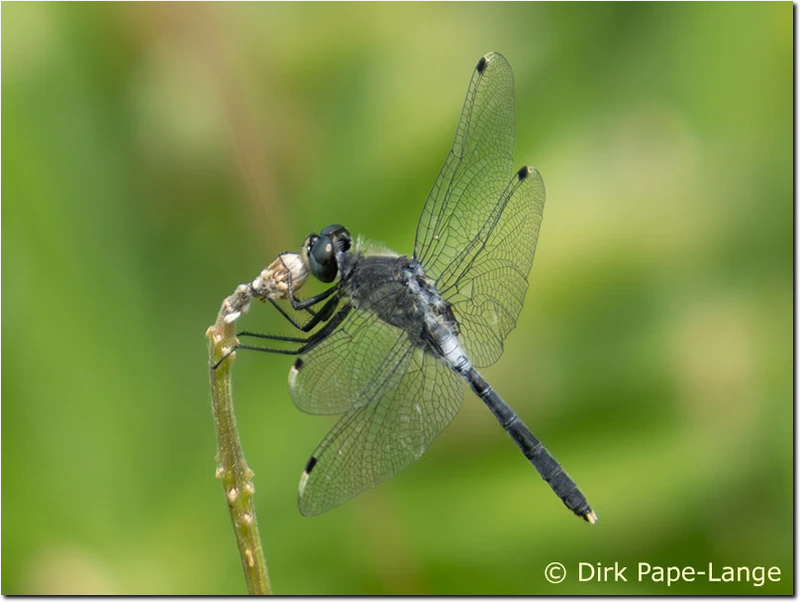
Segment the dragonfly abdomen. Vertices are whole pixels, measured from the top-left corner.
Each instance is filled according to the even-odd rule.
[[[487,406],[504,429],[539,473],[569,510],[593,525],[597,520],[597,516],[583,494],[557,461],[516,414],[473,367],[464,376],[473,391]]]

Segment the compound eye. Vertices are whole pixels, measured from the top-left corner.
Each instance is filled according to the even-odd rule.
[[[309,255],[309,267],[313,275],[318,279],[323,282],[329,283],[334,281],[338,273],[338,267],[336,259],[336,250],[333,242],[329,236],[323,235],[317,238],[311,245]]]
[[[310,266],[310,257],[312,249],[318,238],[317,235],[312,233],[307,236],[302,245],[300,251],[301,256],[306,266]]]
[[[345,252],[349,251],[352,245],[352,238],[348,230],[339,224],[333,224],[326,227],[320,232],[320,236],[329,236],[333,240],[336,247],[339,252]]]

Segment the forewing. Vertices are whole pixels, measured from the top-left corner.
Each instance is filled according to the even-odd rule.
[[[463,395],[463,384],[455,373],[440,361],[418,349],[409,346],[408,352],[397,367],[402,373],[402,378],[373,403],[349,412],[339,420],[315,451],[301,479],[299,494],[299,505],[301,513],[307,516],[319,514],[343,503],[361,492],[387,480],[412,462],[420,458],[432,442],[451,421],[460,407]]]
[[[465,245],[469,243],[483,227],[496,201],[505,188],[512,171],[514,142],[514,95],[512,70],[505,58],[498,53],[490,53],[480,60],[472,76],[452,147],[424,206],[417,229],[414,254],[433,278],[437,278]]]
[[[411,346],[406,335],[400,330],[383,322],[372,312],[350,308],[346,317],[333,331],[307,352],[300,355],[290,371],[289,388],[292,399],[300,410],[313,414],[338,414],[369,404],[386,390],[397,384],[392,379],[400,379],[396,366],[407,357]]]

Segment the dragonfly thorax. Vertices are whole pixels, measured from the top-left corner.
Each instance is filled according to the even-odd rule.
[[[443,299],[434,282],[425,272],[423,266],[415,259],[404,256],[362,255],[346,254],[341,285],[342,295],[352,307],[375,314],[381,320],[405,332],[414,346],[448,361],[464,354],[458,341],[459,326],[449,303]]]

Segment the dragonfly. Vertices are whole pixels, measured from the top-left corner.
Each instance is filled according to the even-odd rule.
[[[325,512],[392,477],[420,457],[457,414],[462,404],[465,382],[490,411],[555,494],[576,515],[593,524],[598,518],[574,481],[477,369],[493,365],[503,353],[505,338],[514,328],[523,306],[545,204],[545,187],[540,173],[531,166],[513,171],[515,116],[514,80],[511,66],[500,53],[483,55],[473,71],[452,146],[423,208],[417,227],[413,254],[409,256],[375,249],[336,223],[306,237],[300,254],[309,273],[331,287],[307,299],[298,299],[290,280],[287,296],[293,312],[268,299],[303,336],[287,337],[244,331],[238,335],[275,341],[272,347],[238,344],[236,348],[297,356],[289,372],[289,392],[298,409],[310,414],[342,415],[310,457],[300,479],[299,511],[308,517]],[[296,344],[292,349],[281,348],[278,342]]]

